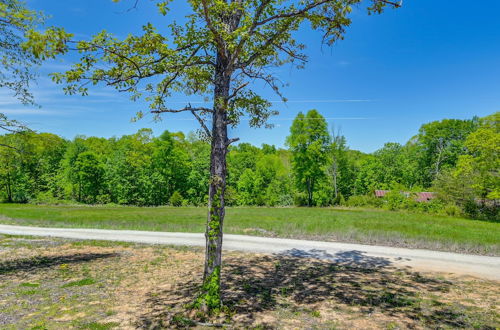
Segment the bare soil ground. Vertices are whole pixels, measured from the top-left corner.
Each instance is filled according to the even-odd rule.
[[[500,327],[499,303],[500,283],[468,277],[453,277],[432,273],[417,273],[409,269],[396,269],[376,258],[362,256],[365,267],[356,266],[348,260],[339,264],[314,259],[237,253],[226,253],[223,273],[225,306],[220,315],[208,319],[186,307],[194,298],[201,280],[203,253],[202,249],[113,243],[109,242],[0,236],[0,329],[125,329],[202,328],[215,324],[231,328],[333,329],[379,329],[466,328],[495,329]]]

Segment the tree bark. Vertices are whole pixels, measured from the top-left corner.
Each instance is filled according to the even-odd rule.
[[[11,174],[7,173],[7,186],[6,184],[7,192],[7,201],[10,203],[14,202],[13,201],[12,195],[11,182],[10,175]]]
[[[308,199],[308,207],[312,207],[313,197],[312,199],[313,189],[313,185],[312,180],[313,179],[309,178],[307,180]]]
[[[206,239],[206,249],[204,275],[202,291],[196,303],[203,309],[209,311],[213,311],[219,309],[222,305],[220,285],[220,277],[222,261],[223,224],[225,213],[225,195],[227,168],[226,163],[226,158],[229,142],[227,134],[227,105],[229,94],[231,77],[227,70],[227,63],[223,60],[221,56],[218,56],[215,77],[214,102],[212,121],[211,142],[210,179],[209,189],[208,212],[206,231],[205,235]]]
[[[333,172],[334,186],[334,190],[335,198],[339,197],[338,196],[337,178],[338,174],[338,166],[336,161],[335,159],[333,166]]]

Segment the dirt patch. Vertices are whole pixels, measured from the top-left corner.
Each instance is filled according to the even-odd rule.
[[[219,316],[209,319],[185,308],[194,298],[201,281],[203,254],[202,249],[95,242],[75,242],[57,239],[34,240],[11,238],[0,239],[0,329],[32,328],[49,329],[88,328],[151,329],[195,327],[204,328],[208,322],[238,328],[354,328],[358,329],[439,328],[471,328],[494,329],[500,326],[498,307],[500,292],[500,283],[468,277],[455,277],[417,273],[409,269],[395,269],[388,263],[362,256],[365,267],[358,267],[360,256],[347,256],[337,263],[307,258],[236,253],[226,253],[223,271],[225,307]]]

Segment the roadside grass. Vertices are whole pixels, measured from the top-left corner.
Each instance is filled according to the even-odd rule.
[[[500,255],[500,223],[432,215],[380,210],[328,208],[281,208],[234,207],[228,208],[224,227],[225,233],[277,237],[334,241],[416,248],[489,255]],[[0,204],[0,222],[5,224],[83,228],[145,230],[175,232],[204,232],[206,209],[201,207],[146,207],[58,205]]]
[[[90,278],[84,278],[84,279],[73,281],[70,282],[63,285],[62,284],[62,288],[65,288],[77,286],[82,286],[95,284],[96,282],[94,279]]]
[[[128,244],[101,245],[94,241],[75,241],[60,239],[41,239],[0,235],[0,279],[1,329],[116,329],[205,328],[204,324],[219,324],[229,328],[254,328],[258,329],[287,328],[398,329],[407,328],[448,329],[465,328],[494,329],[500,326],[498,306],[500,287],[498,282],[444,274],[418,273],[408,268],[396,268],[378,258],[361,255],[335,263],[313,259],[302,259],[281,255],[246,254],[233,252],[226,254],[223,272],[223,291],[225,306],[219,315],[210,317],[185,308],[195,297],[200,284],[203,265],[203,250],[199,248],[182,248]],[[359,268],[357,264],[360,258],[372,267]],[[24,290],[34,291],[29,294],[16,294]],[[33,260],[47,260],[39,264]]]

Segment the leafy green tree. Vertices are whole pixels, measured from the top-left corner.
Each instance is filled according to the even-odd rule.
[[[17,184],[20,180],[22,161],[21,154],[17,150],[22,146],[18,145],[20,141],[16,139],[17,136],[13,134],[0,136],[0,142],[4,145],[9,146],[9,148],[0,148],[0,187],[2,187],[4,199],[8,202],[11,202],[15,201],[14,196],[16,192]]]
[[[19,0],[2,0],[0,3],[0,89],[5,89],[10,91],[22,104],[29,105],[34,105],[35,103],[33,95],[30,89],[30,85],[36,80],[37,76],[36,70],[42,62],[44,58],[36,49],[38,47],[25,47],[24,43],[35,29],[43,24],[45,20],[44,15],[40,12],[34,11],[27,8],[25,1]],[[62,30],[53,27],[47,28],[47,35],[40,39],[38,39],[38,43],[42,42],[45,50],[45,54],[52,56],[57,52],[58,46],[56,41],[61,35]],[[10,133],[15,132],[30,131],[25,125],[17,121],[8,119],[4,114],[0,113],[0,128]],[[5,147],[14,148],[10,145],[0,144],[0,146]]]
[[[422,125],[417,136],[413,138],[411,143],[415,143],[420,149],[420,163],[418,167],[422,171],[420,174],[420,184],[427,187],[431,185],[433,180],[438,176],[442,169],[453,168],[456,164],[460,155],[465,154],[466,150],[464,144],[467,137],[470,133],[477,129],[478,122],[477,118],[470,120],[447,119],[433,122]]]
[[[153,176],[152,166],[154,157],[152,131],[149,129],[141,129],[135,134],[124,136],[117,140],[115,146],[114,151],[110,156],[106,172],[110,195],[110,199],[114,202],[121,204],[142,205],[152,205],[154,188],[154,184],[166,185],[167,183],[161,175]],[[163,203],[168,202],[169,195],[164,194]],[[160,179],[160,182],[153,183],[152,179]]]
[[[0,3],[0,65],[1,69],[0,80],[0,88],[9,90],[24,104],[34,104],[34,99],[29,87],[37,75],[35,69],[40,65],[41,61],[29,50],[22,46],[27,32],[43,22],[44,18],[42,14],[28,9],[23,1],[15,0],[2,0]]]
[[[189,155],[189,160],[191,167],[187,180],[188,189],[187,194],[188,201],[193,205],[207,205],[207,196],[206,192],[208,191],[210,174],[210,144],[204,141],[199,139],[193,135],[187,137],[190,143],[187,151]]]
[[[29,136],[29,142],[32,146],[30,154],[21,155],[26,159],[32,158],[31,165],[30,176],[33,177],[33,184],[31,196],[35,196],[43,191],[54,197],[62,194],[58,186],[58,176],[61,171],[61,162],[67,149],[67,141],[57,135],[48,133],[32,133],[27,135]]]
[[[254,205],[258,204],[257,200],[259,195],[259,184],[257,181],[257,176],[254,170],[248,168],[244,170],[237,183],[237,187],[238,195],[237,201],[239,205]]]
[[[36,74],[33,69],[40,64],[33,54],[22,47],[24,33],[42,20],[41,15],[26,8],[25,3],[17,0],[4,0],[0,2],[0,88],[9,90],[24,104],[34,104],[33,96],[29,89],[30,83],[36,78]],[[24,125],[16,121],[8,119],[4,114],[0,113],[0,128],[11,133],[27,130]],[[11,145],[4,143],[0,143],[0,147],[16,148]]]
[[[468,175],[473,178],[474,182],[472,186],[480,198],[494,200],[500,199],[500,111],[481,120],[479,129],[469,135],[464,143],[468,153],[459,157],[457,168],[458,175],[464,176]]]
[[[323,116],[317,110],[310,110],[305,116],[300,112],[294,120],[290,129],[290,134],[287,138],[286,142],[290,149],[292,156],[292,167],[298,189],[307,193],[307,206],[314,206],[313,194],[318,187],[318,182],[325,178],[325,167],[328,161],[329,136],[327,128],[327,124]]]
[[[362,0],[306,0],[298,2],[286,2],[279,0],[256,1],[252,0],[191,0],[184,25],[179,25],[174,21],[169,25],[171,33],[163,34],[150,23],[144,25],[142,35],[130,35],[121,41],[104,30],[89,41],[83,41],[73,44],[81,55],[81,61],[65,73],[53,75],[57,83],[66,83],[65,90],[69,93],[87,94],[87,84],[104,84],[129,93],[134,101],[144,96],[149,103],[151,112],[156,114],[167,113],[190,112],[199,122],[205,135],[211,142],[211,152],[207,226],[206,233],[207,244],[203,286],[197,304],[207,310],[216,310],[221,307],[220,286],[220,276],[222,261],[222,236],[225,205],[226,176],[227,172],[226,159],[229,145],[238,139],[228,137],[228,127],[236,126],[243,115],[249,116],[249,126],[262,126],[274,112],[271,108],[271,103],[252,89],[252,81],[263,81],[281,96],[280,82],[271,69],[288,64],[302,67],[307,59],[302,51],[304,47],[296,38],[296,33],[304,24],[323,32],[323,40],[330,45],[341,38],[351,21],[349,17],[353,6],[363,2]],[[67,51],[59,47],[61,42],[67,42],[70,36],[62,33],[56,36],[57,44],[47,42],[48,34],[31,33],[29,45],[39,56],[52,56],[55,48],[59,51]],[[212,107],[194,107],[189,104],[184,107],[175,109],[170,106],[167,98],[176,92],[212,99]],[[369,8],[369,12],[381,12],[388,1],[372,0]],[[157,1],[160,13],[168,18],[171,0]],[[212,128],[207,125],[208,116],[211,120]]]
[[[254,165],[243,170],[243,174],[239,175],[236,187],[237,195],[236,199],[238,205],[257,205],[261,206],[266,205],[271,206],[284,204],[287,205],[291,204],[285,199],[292,194],[285,180],[291,180],[281,158],[276,154],[263,154],[260,151],[254,154]],[[282,193],[286,196],[281,196]]]
[[[459,157],[456,168],[450,169],[440,174],[435,182],[434,187],[440,194],[441,198],[452,202],[460,206],[465,212],[474,217],[484,217],[498,219],[498,207],[497,202],[500,198],[500,113],[497,113],[479,120],[479,128],[468,136],[464,143],[467,153]]]
[[[188,188],[187,183],[190,170],[190,165],[189,156],[185,150],[181,146],[183,137],[178,141],[173,133],[166,131],[158,139],[154,139],[153,143],[152,169],[153,174],[152,185],[155,190],[153,194],[154,201],[151,202],[155,205],[159,205],[166,204],[171,196],[176,191],[182,195],[186,195]]]
[[[418,158],[412,156],[412,149],[407,146],[403,146],[398,143],[386,143],[383,147],[361,161],[357,177],[355,183],[355,190],[357,194],[365,194],[377,189],[390,189],[396,185],[401,185],[410,188],[415,187],[417,180],[417,170]]]
[[[82,201],[91,203],[95,203],[98,197],[101,193],[104,182],[103,183],[104,170],[103,166],[99,161],[98,157],[92,151],[87,151],[79,154],[71,170],[70,175],[73,184],[77,185],[77,195],[78,201]]]
[[[248,143],[242,143],[231,147],[228,154],[228,177],[227,181],[228,185],[232,186],[236,188],[240,179],[245,171],[250,170],[255,171],[256,167],[257,161],[262,155],[262,151],[258,148]],[[241,205],[249,205],[245,203]]]
[[[5,200],[13,202],[26,202],[35,197],[39,193],[56,189],[57,183],[56,177],[60,169],[60,163],[66,147],[65,141],[56,135],[45,133],[39,134],[32,132],[25,132],[21,133],[13,133],[0,136],[0,143],[10,146],[12,148],[0,148],[0,187],[5,187]]]
[[[328,173],[332,181],[334,193],[333,204],[339,204],[345,196],[347,197],[351,195],[354,187],[355,173],[356,172],[354,163],[349,156],[349,149],[347,146],[346,138],[338,132],[334,133],[333,129],[330,137],[331,143],[330,148],[330,157],[328,167]]]

